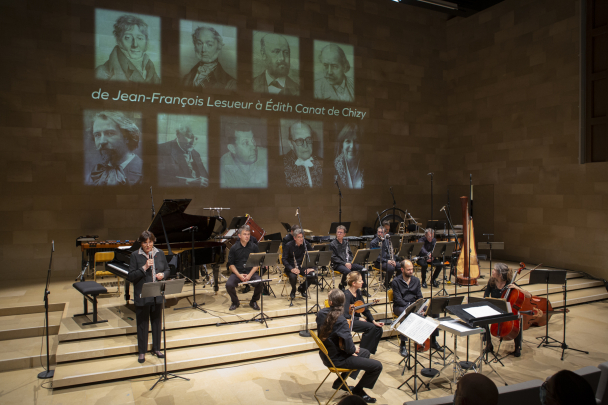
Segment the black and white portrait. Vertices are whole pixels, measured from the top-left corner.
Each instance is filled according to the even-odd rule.
[[[180,20],[180,70],[183,86],[200,89],[220,89],[235,90],[237,86],[237,28],[235,27],[191,21]]]
[[[151,16],[109,10],[97,9],[95,20],[95,74],[97,79],[108,80],[140,82],[157,84],[161,82],[160,63],[160,18]]]
[[[268,182],[267,120],[257,118],[224,116],[221,120],[221,145],[220,172],[220,188],[267,188]]]
[[[142,169],[141,146],[142,142],[141,119],[141,113],[125,113],[117,111],[98,111],[86,110],[84,114],[84,170],[85,184],[98,186],[133,185],[141,183],[142,179]]]
[[[323,178],[323,131],[322,122],[284,119],[280,120],[281,134],[281,153],[283,157],[285,180],[287,187],[321,187]]]
[[[253,36],[253,89],[255,92],[276,94],[293,95],[299,95],[299,39],[296,37],[273,33],[254,31]]]
[[[361,189],[364,187],[363,150],[361,144],[363,133],[361,125],[348,123],[349,124],[336,124],[336,147],[334,163],[335,175],[340,182],[349,188],[354,189]]]
[[[354,83],[354,47],[351,45],[332,43],[316,40],[314,44],[315,65],[314,70],[314,98],[321,100],[330,100],[351,102],[355,100]]]
[[[158,180],[160,186],[181,186],[204,187],[209,186],[208,161],[208,126],[207,117],[201,116],[159,114],[157,123],[158,135]]]

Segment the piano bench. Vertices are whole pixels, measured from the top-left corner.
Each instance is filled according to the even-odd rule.
[[[98,320],[97,301],[97,296],[100,294],[107,293],[107,289],[98,283],[94,281],[86,281],[82,282],[77,282],[72,285],[77,290],[83,295],[84,309],[84,313],[75,315],[72,317],[93,315],[93,321],[84,323],[81,325],[88,325],[107,322],[107,320]],[[88,312],[88,305],[87,301],[90,301],[93,305],[93,312],[91,313]]]

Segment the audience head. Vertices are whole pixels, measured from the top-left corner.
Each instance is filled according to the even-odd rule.
[[[567,405],[571,404],[584,405],[591,405],[596,404],[595,395],[591,386],[583,377],[569,370],[562,370],[547,379],[542,385],[540,391],[540,400],[543,405]]]
[[[454,397],[454,405],[496,405],[498,402],[498,390],[494,382],[485,375],[477,373],[467,374],[460,379],[457,385]]]
[[[367,403],[360,396],[354,395],[348,395],[338,402],[337,405],[364,405]]]

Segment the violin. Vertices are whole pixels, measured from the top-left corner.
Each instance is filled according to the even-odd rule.
[[[351,317],[350,319],[347,319],[351,334],[352,334],[354,314],[357,313],[363,313],[366,307],[379,303],[380,299],[373,299],[371,302],[367,303],[361,300],[358,300],[354,303],[349,306],[349,313]],[[339,345],[340,349],[344,350],[344,342],[343,338],[339,338]]]

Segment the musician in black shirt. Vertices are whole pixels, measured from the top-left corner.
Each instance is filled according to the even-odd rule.
[[[359,313],[355,313],[354,317],[354,321],[352,329],[354,332],[363,333],[361,340],[360,346],[368,350],[371,354],[375,354],[380,340],[383,334],[383,329],[384,323],[375,321],[369,307],[365,307],[363,314],[366,320],[362,320]],[[355,271],[351,271],[347,277],[347,283],[348,287],[344,293],[345,297],[344,308],[344,317],[347,319],[352,319],[350,312],[350,306],[357,301],[363,302],[363,297],[360,291],[363,282],[361,274]]]
[[[242,282],[260,280],[260,275],[257,274],[258,266],[254,267],[245,267],[250,253],[259,253],[258,245],[254,243],[250,240],[250,228],[247,224],[239,228],[238,235],[239,241],[230,248],[228,257],[227,266],[232,273],[226,283],[226,289],[231,298],[232,304],[228,310],[236,310],[240,305],[238,297],[236,293],[236,286]],[[255,310],[260,310],[257,302],[260,298],[263,287],[262,283],[255,283],[254,293],[249,305]]]
[[[300,229],[300,226],[298,225],[292,225],[291,228],[290,232],[286,234],[284,238],[282,240],[282,245],[283,247],[288,243],[294,240],[294,232],[296,229]]]
[[[137,327],[138,349],[139,355],[138,362],[144,363],[148,344],[148,334],[150,321],[152,326],[152,354],[164,359],[164,354],[160,351],[162,308],[162,300],[161,296],[141,298],[141,294],[144,283],[163,280],[170,275],[170,269],[163,251],[159,250],[153,246],[155,239],[153,232],[145,231],[137,238],[141,245],[140,249],[131,254],[129,267],[128,280],[134,284],[134,297]]]
[[[422,288],[427,288],[426,277],[426,272],[429,264],[436,267],[432,275],[432,282],[435,287],[440,287],[437,278],[441,271],[443,266],[440,260],[433,261],[432,254],[436,244],[436,239],[434,236],[434,229],[429,228],[425,230],[425,235],[417,241],[424,243],[424,244],[420,252],[420,257],[417,262],[421,267]]]
[[[513,279],[514,272],[504,263],[496,263],[493,270],[492,269],[491,277],[484,293],[484,298],[490,297],[500,299],[504,291],[511,288],[521,291],[526,298],[530,298],[531,294],[515,284],[509,284]],[[520,326],[520,332],[514,340],[515,346],[515,350],[511,353],[516,357],[521,357],[522,329],[520,324]],[[486,352],[493,352],[493,346],[489,329],[486,325],[486,331],[485,338],[487,343],[486,348]]]
[[[386,271],[385,287],[388,289],[391,280],[396,270],[398,275],[401,274],[401,266],[395,259],[395,257],[391,255],[389,243],[390,243],[390,235],[386,234],[384,227],[378,227],[376,236],[370,243],[370,248],[374,249],[378,248],[382,249],[375,263],[376,267]]]
[[[282,262],[284,266],[284,272],[289,277],[289,281],[292,287],[290,295],[291,300],[295,298],[296,287],[298,275],[306,274],[306,281],[299,286],[298,290],[305,299],[307,295],[307,287],[312,284],[318,284],[315,268],[311,266],[305,269],[301,268],[305,255],[306,250],[312,250],[312,246],[304,238],[303,231],[298,227],[293,232],[294,240],[290,241],[283,247]]]
[[[318,328],[319,337],[323,342],[328,352],[328,355],[335,367],[358,370],[349,375],[352,379],[356,379],[360,370],[365,371],[364,375],[352,390],[353,394],[358,396],[368,403],[375,403],[376,399],[371,397],[365,392],[364,387],[372,390],[382,370],[382,365],[379,361],[370,359],[370,352],[362,347],[356,348],[347,322],[343,315],[344,293],[338,289],[329,291],[328,298],[330,307],[321,309],[317,314],[316,321]],[[323,352],[318,352],[325,366],[333,367]],[[337,377],[332,388],[337,389],[342,383],[341,379]],[[346,378],[348,373],[343,373],[341,378]],[[343,391],[347,388],[342,386]]]
[[[336,230],[336,239],[332,240],[329,246],[332,252],[331,263],[332,268],[343,275],[339,287],[342,291],[346,282],[346,276],[352,271],[357,271],[361,273],[366,273],[366,269],[362,265],[352,263],[353,257],[348,241],[344,239],[346,231],[346,227],[342,225],[339,225]],[[369,295],[366,290],[367,285],[364,280],[363,286],[362,295],[369,297]]]

